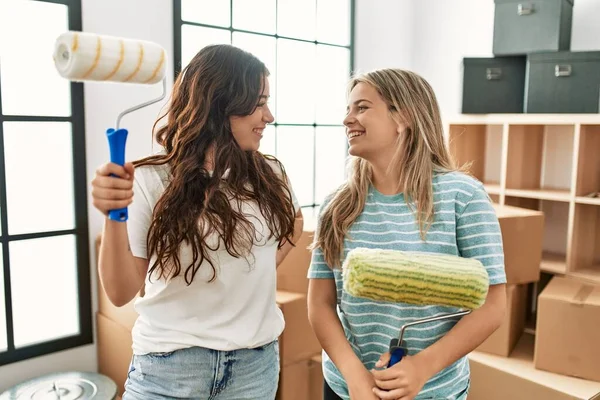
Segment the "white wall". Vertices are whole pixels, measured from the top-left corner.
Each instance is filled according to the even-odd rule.
[[[88,32],[154,41],[164,47],[169,55],[167,90],[172,86],[173,56],[173,27],[172,0],[82,0],[83,30]],[[117,115],[124,109],[157,96],[162,92],[160,84],[150,87],[138,85],[125,85],[86,83],[85,90],[87,181],[91,182],[97,167],[109,159],[108,147],[105,132],[107,128],[114,127]],[[0,392],[22,381],[47,373],[70,370],[97,371],[96,345],[94,344],[0,367]],[[151,127],[165,101],[126,116],[120,126],[129,130],[126,159],[134,159],[146,155],[152,151]],[[94,322],[96,307],[96,276],[94,239],[101,230],[103,218],[90,204],[88,208],[89,218],[90,252]]]
[[[356,33],[362,37],[356,37],[355,69],[364,70],[381,67],[395,67],[412,69],[430,82],[436,92],[444,116],[453,115],[460,113],[462,99],[462,57],[492,57],[494,6],[493,0],[437,0],[387,1],[356,0]],[[575,0],[571,49],[575,51],[590,50],[600,50],[600,0]],[[368,32],[373,34],[368,39],[361,36]],[[405,42],[411,40],[410,44]]]
[[[355,0],[355,41],[354,70],[358,72],[364,72],[374,69],[387,67],[391,65],[401,68],[411,69],[413,64],[412,55],[414,51],[415,36],[414,10],[418,2],[411,0]]]
[[[600,50],[600,1],[596,0],[575,0],[574,7],[572,38],[571,49],[577,51],[596,50]]]
[[[419,0],[416,5],[414,19],[418,21],[414,35],[415,39],[414,50],[412,55],[414,71],[422,75],[431,84],[435,91],[443,113],[454,111],[459,112],[462,99],[462,57],[467,56],[492,56],[492,49],[494,10],[494,4],[492,0],[447,0],[443,1],[435,0]]]

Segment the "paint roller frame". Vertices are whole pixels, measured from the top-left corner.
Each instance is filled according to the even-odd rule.
[[[160,96],[150,100],[131,107],[123,111],[117,116],[116,123],[116,129],[109,128],[106,133],[109,144],[110,161],[121,166],[125,164],[125,149],[128,133],[127,129],[120,128],[120,123],[123,117],[128,114],[161,101],[166,97],[166,75],[162,80],[162,92]],[[128,220],[128,211],[127,207],[119,209],[109,210],[108,215],[109,219],[116,221],[124,222]]]
[[[121,66],[123,59],[124,47],[123,40],[134,41],[136,40],[86,33],[85,35],[97,38],[97,45],[94,62],[88,71],[81,77],[72,77],[65,75],[64,70],[68,68],[70,62],[78,47],[78,35],[83,34],[82,32],[70,31],[74,36],[75,45],[71,46],[59,41],[66,33],[61,34],[57,39],[53,56],[55,67],[62,77],[75,82],[84,82],[88,81],[139,84],[148,84],[163,66],[165,50],[161,48],[163,53],[159,64],[154,71],[154,73],[146,82],[124,81],[112,81],[110,80]],[[121,128],[121,121],[124,116],[161,101],[166,97],[166,70],[161,80],[162,93],[157,97],[133,106],[124,110],[117,115],[115,128],[108,128],[106,132],[109,145],[110,161],[121,166],[125,164],[125,149],[128,130]],[[88,75],[93,71],[101,54],[101,44],[103,38],[114,39],[119,40],[121,44],[121,51],[120,58],[113,70],[105,79],[87,79]],[[108,218],[115,221],[124,222],[128,220],[128,209],[126,207],[119,209],[109,210],[108,214]],[[143,47],[141,47],[141,52],[140,65],[143,57]],[[144,43],[152,43],[144,41],[135,41],[140,43],[140,47]]]
[[[405,330],[409,327],[426,323],[449,319],[461,317],[471,313],[473,310],[464,310],[458,312],[420,319],[406,324],[402,325],[400,329],[400,333],[398,338],[392,338],[389,345],[390,361],[388,362],[387,369],[401,361],[408,353],[407,347],[405,342],[403,339]]]

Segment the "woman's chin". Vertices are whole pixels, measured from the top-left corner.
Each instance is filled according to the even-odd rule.
[[[360,158],[370,163],[372,163],[380,159],[385,152],[384,150],[378,150],[368,149],[351,146],[348,150],[348,155]]]
[[[260,146],[260,145],[259,141],[258,143],[250,143],[243,145],[245,146],[240,146],[241,150],[246,152],[249,151],[251,152],[258,151]]]
[[[354,145],[350,145],[348,152],[349,155],[357,157],[361,157],[363,152],[362,152],[358,146]]]

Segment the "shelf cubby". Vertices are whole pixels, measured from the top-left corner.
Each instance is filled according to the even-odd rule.
[[[572,274],[578,277],[593,281],[600,281],[600,207],[588,204],[576,204],[573,231],[573,236],[571,257],[570,261]]]
[[[545,216],[542,260],[540,267],[543,273],[581,278],[600,284],[600,114],[490,114],[486,115],[460,115],[446,123],[451,152],[460,165],[471,162],[471,173],[483,183],[492,200],[497,203],[542,211]]]
[[[577,173],[576,202],[581,204],[600,205],[600,125],[581,125],[580,130],[579,151],[579,155]]]
[[[449,133],[450,135],[449,141],[452,152],[458,164],[463,165],[467,163],[471,163],[470,170],[474,176],[485,184],[488,193],[496,195],[500,194],[501,167],[503,132],[503,125],[488,125],[467,124],[463,125],[452,125]]]
[[[569,202],[570,197],[575,125],[525,125],[515,124],[508,127],[508,143],[506,189],[507,195],[539,199]]]

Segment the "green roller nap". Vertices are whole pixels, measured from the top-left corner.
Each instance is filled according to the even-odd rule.
[[[450,306],[472,310],[481,306],[485,301],[488,292],[489,278],[486,270],[478,260],[448,255],[417,253],[389,250],[357,248],[349,252],[343,264],[344,289],[353,296],[380,301],[400,302],[418,305],[431,305]]]

